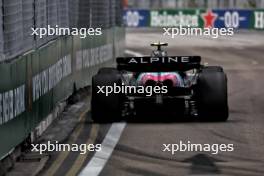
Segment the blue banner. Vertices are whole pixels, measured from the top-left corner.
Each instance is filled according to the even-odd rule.
[[[214,9],[212,10],[217,16],[217,17],[214,23],[214,27],[219,28],[242,28],[246,29],[250,28],[250,19],[252,12],[252,10],[225,10],[227,9],[215,10]]]
[[[124,11],[124,16],[123,16],[125,23],[126,26],[129,27],[147,27],[149,26],[150,12],[149,10],[137,10],[129,9]]]
[[[217,28],[223,28],[246,29],[264,29],[264,10],[262,9],[249,10],[243,9],[198,9],[200,10],[192,9],[187,10],[182,9],[178,10],[179,9],[164,9],[156,10],[142,9],[138,10],[134,9],[126,9],[123,15],[124,21],[127,27],[164,27],[168,26],[177,27],[181,25],[185,26],[187,23],[190,27]],[[155,25],[152,24],[155,22]]]

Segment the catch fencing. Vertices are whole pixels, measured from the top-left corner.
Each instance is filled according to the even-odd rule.
[[[174,9],[181,9],[179,8],[185,9],[190,8],[188,9],[195,8],[212,8],[217,9],[221,8],[226,9],[233,9],[231,8],[240,9],[249,9],[260,8],[264,8],[264,0],[126,0],[127,2],[127,7],[129,8],[144,9],[163,9],[167,8]]]
[[[46,43],[59,37],[60,36],[47,36],[40,38],[33,35],[31,28],[44,28],[48,25],[54,28],[57,24],[60,27],[100,27],[104,29],[110,28],[117,25],[120,26],[122,23],[122,0],[47,0],[4,0],[0,2],[0,55],[0,62],[12,59],[28,51],[36,49]]]
[[[124,48],[125,30],[122,23],[122,0],[11,0],[0,1],[0,15],[3,15],[0,19],[0,50],[1,55],[0,62],[0,160],[7,156],[16,146],[20,144],[52,113],[59,102],[64,101],[71,95],[76,88],[78,89],[91,84],[91,77],[96,73],[99,68],[108,63],[112,63],[116,56],[122,55]],[[94,35],[83,38],[79,36],[45,36],[42,38],[31,35],[31,27],[42,27],[46,29],[47,25],[64,27],[87,28],[91,27],[96,28],[102,28],[102,35]]]

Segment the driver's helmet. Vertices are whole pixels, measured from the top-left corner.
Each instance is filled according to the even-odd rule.
[[[162,50],[154,50],[153,52],[152,50],[151,56],[154,57],[163,57],[167,56],[167,52]]]

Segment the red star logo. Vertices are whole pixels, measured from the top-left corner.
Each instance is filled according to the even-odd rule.
[[[204,28],[210,28],[214,27],[214,23],[217,17],[217,14],[213,13],[212,10],[209,10],[205,13],[201,14],[202,17],[204,22]]]

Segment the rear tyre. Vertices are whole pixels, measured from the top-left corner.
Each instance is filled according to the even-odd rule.
[[[198,113],[201,120],[210,121],[225,121],[228,119],[229,113],[228,106],[227,83],[227,79],[226,75],[223,71],[222,67],[218,67],[215,66],[211,67],[204,67],[201,71],[198,78],[197,83],[196,91],[198,106]]]
[[[122,104],[121,101],[119,94],[111,93],[107,96],[106,95],[104,91],[104,93],[100,92],[98,92],[99,90],[98,86],[102,87],[103,86],[114,86],[114,84],[118,85],[119,87],[121,84],[121,79],[119,74],[96,74],[92,79],[92,91],[91,108],[92,118],[94,122],[101,123],[109,123],[115,121],[119,121],[121,118],[121,108],[120,108]]]

